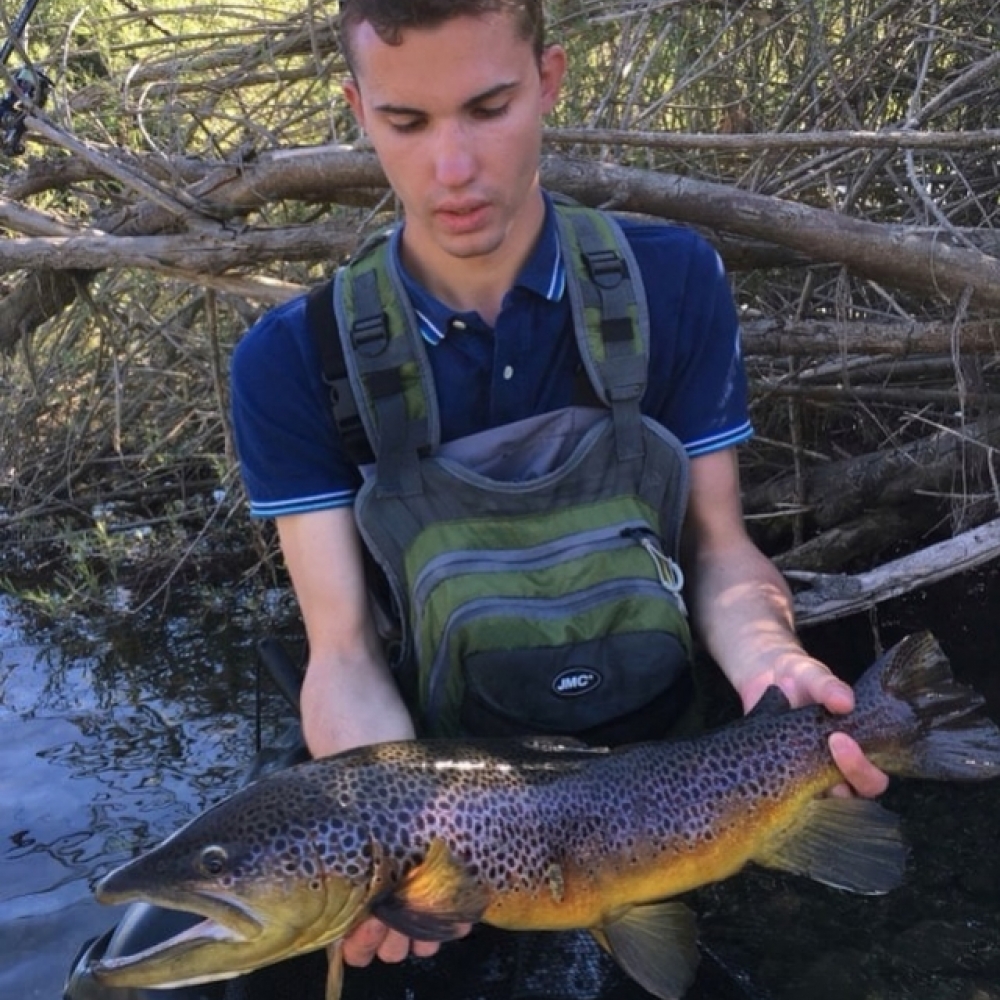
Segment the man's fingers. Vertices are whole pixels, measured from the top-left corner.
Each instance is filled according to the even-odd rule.
[[[410,953],[411,939],[397,931],[389,929],[377,951],[378,957],[383,961],[389,963],[395,963],[403,961]],[[415,955],[417,952],[416,946],[417,942],[413,942]],[[437,944],[434,942],[423,942],[423,944]]]
[[[343,941],[343,957],[345,964],[362,967],[370,964],[388,934],[388,928],[380,921],[375,918],[367,918]]]
[[[855,706],[854,692],[850,686],[838,678],[830,677],[826,682],[822,702],[827,709],[836,714],[845,714],[852,711]]]
[[[437,953],[440,948],[440,942],[413,939],[410,943],[411,945],[412,954],[417,957],[429,957]]]
[[[863,797],[871,798],[882,794],[888,786],[889,777],[868,760],[859,746],[852,738],[843,733],[835,733],[830,736],[829,743],[830,751],[836,765],[854,792]]]
[[[402,962],[410,953],[411,941],[408,937],[387,927],[375,918],[369,918],[360,924],[344,941],[343,954],[345,963],[352,966],[363,967],[369,965],[377,955],[380,960],[389,963]],[[413,942],[413,952],[424,956],[432,954],[438,949],[437,942]]]
[[[346,964],[359,967],[368,966],[376,956],[387,964],[401,962],[411,953],[417,957],[429,957],[437,953],[441,942],[416,940],[389,928],[375,917],[368,917],[343,941],[343,957]],[[471,931],[472,924],[461,924],[456,929],[455,938],[463,937]]]

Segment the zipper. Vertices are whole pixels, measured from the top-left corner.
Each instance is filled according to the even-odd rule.
[[[622,535],[637,541],[649,555],[653,563],[656,574],[661,586],[674,596],[682,613],[688,618],[688,612],[682,594],[685,581],[683,571],[677,562],[663,552],[656,534],[647,527],[627,527],[622,529]]]
[[[460,552],[445,552],[428,561],[417,576],[412,589],[413,607],[419,609],[424,606],[431,592],[445,579],[465,573],[478,573],[541,569],[571,561],[580,556],[620,547],[622,538],[631,538],[631,533],[647,530],[645,521],[637,520],[626,523],[602,527],[558,538],[526,548],[487,550],[467,550]]]

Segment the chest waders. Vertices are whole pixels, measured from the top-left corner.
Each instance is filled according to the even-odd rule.
[[[388,584],[401,635],[394,669],[416,689],[418,725],[424,734],[588,733],[630,717],[652,704],[669,704],[678,679],[686,675],[691,643],[681,592],[683,582],[676,559],[687,494],[687,457],[676,437],[640,412],[648,367],[649,319],[638,267],[620,228],[610,216],[576,205],[557,204],[558,231],[579,354],[586,377],[575,405],[441,444],[436,392],[426,348],[387,239],[373,241],[335,276],[333,301],[339,345],[330,324],[315,317],[329,308],[329,285],[311,296],[309,321],[321,353],[340,433],[352,455],[371,447],[354,509],[360,534]]]

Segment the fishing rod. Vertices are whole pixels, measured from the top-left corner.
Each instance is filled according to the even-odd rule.
[[[10,24],[8,35],[0,49],[0,63],[6,64],[24,32],[29,20],[38,4],[39,0],[25,0],[21,9]]]
[[[38,68],[28,63],[9,75],[11,85],[6,95],[0,102],[0,152],[10,157],[23,154],[25,148],[23,139],[26,131],[25,119],[29,108],[43,108],[53,86],[52,80]],[[7,36],[0,48],[0,65],[5,66],[14,50],[18,47],[23,34],[39,0],[24,0],[21,9],[10,24]]]

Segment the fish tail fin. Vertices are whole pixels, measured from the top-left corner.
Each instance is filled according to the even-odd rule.
[[[877,735],[867,748],[870,759],[889,773],[905,777],[967,781],[986,780],[1000,775],[1000,730],[985,713],[985,702],[977,692],[955,681],[948,659],[930,632],[921,632],[903,640],[881,657],[856,686],[857,705]],[[881,742],[879,735],[897,736]]]

